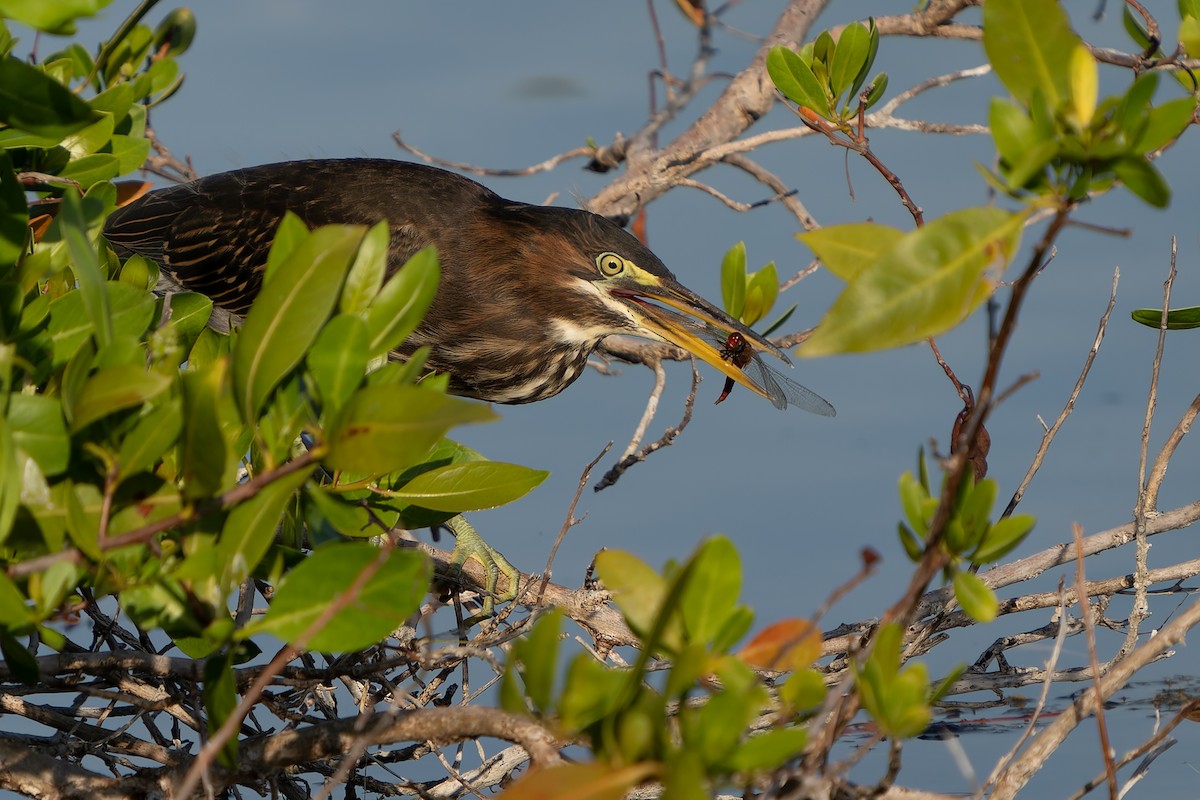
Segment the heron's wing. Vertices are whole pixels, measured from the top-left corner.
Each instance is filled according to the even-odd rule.
[[[420,195],[403,191],[409,181],[446,182],[445,193],[487,191],[473,182],[454,175],[403,162],[379,160],[323,160],[276,164],[219,174],[186,184],[152,192],[111,214],[104,235],[122,258],[137,253],[157,262],[173,285],[210,296],[217,306],[236,314],[244,314],[260,288],[270,246],[282,217],[290,211],[311,227],[327,224],[375,224],[387,215],[391,234],[390,263],[395,269],[411,255],[431,242],[418,235],[424,210],[415,203],[395,200]]]

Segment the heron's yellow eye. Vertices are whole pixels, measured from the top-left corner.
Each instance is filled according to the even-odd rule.
[[[606,277],[614,277],[621,273],[625,268],[625,260],[615,253],[610,252],[606,252],[599,255],[595,261],[601,274]]]

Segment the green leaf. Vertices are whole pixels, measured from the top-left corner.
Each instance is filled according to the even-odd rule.
[[[94,153],[73,159],[59,173],[60,177],[78,182],[85,190],[97,183],[112,179],[122,172],[120,161],[116,156],[106,153]]]
[[[918,562],[923,555],[925,546],[924,540],[917,537],[917,535],[903,523],[898,523],[898,534],[907,556],[914,562]]]
[[[1173,330],[1189,329],[1200,327],[1200,306],[1195,306],[1168,310],[1166,329]],[[1131,311],[1132,320],[1157,330],[1161,324],[1161,309],[1155,308],[1145,308]]]
[[[792,674],[779,689],[780,699],[796,710],[802,710],[816,708],[824,701],[827,691],[823,676],[814,669],[803,669]]]
[[[927,669],[923,663],[915,663],[907,670],[898,676],[893,684],[893,694],[886,698],[888,708],[881,726],[887,734],[895,738],[910,738],[921,734],[929,725],[933,713],[928,700],[928,689],[929,681]]]
[[[994,593],[976,574],[966,571],[956,570],[953,579],[954,590],[956,599],[966,613],[977,621],[985,623],[991,622],[996,618],[998,611],[998,604]]]
[[[990,527],[990,516],[998,490],[998,483],[992,479],[984,479],[970,487],[962,502],[956,510],[956,517],[961,521],[965,534],[966,548],[973,548],[980,544]],[[959,486],[969,486],[973,478],[969,475]],[[962,554],[961,550],[955,554]]]
[[[932,501],[929,494],[911,472],[907,471],[900,476],[899,483],[899,494],[906,519],[910,527],[922,538],[928,533],[928,527],[930,508],[936,505],[936,501]]]
[[[754,612],[746,606],[736,606],[726,617],[723,623],[712,638],[712,646],[714,650],[723,652],[732,649],[746,634],[754,623]]]
[[[267,262],[264,268],[264,282],[271,279],[275,272],[311,234],[307,225],[293,211],[286,211],[277,228],[269,250]]]
[[[150,291],[156,286],[159,275],[158,267],[143,256],[133,255],[120,267],[118,280],[142,291]]]
[[[1053,110],[1057,110],[1071,98],[1070,67],[1075,51],[1084,46],[1070,26],[1069,19],[1059,3],[1042,0],[990,0],[984,7],[983,19],[985,52],[998,78],[1020,102],[1029,106],[1036,91],[1040,91]]]
[[[666,595],[667,587],[666,581],[652,568],[631,553],[615,550],[606,550],[596,555],[595,562],[597,571],[616,604],[635,633],[644,637],[652,630]],[[677,624],[667,628],[669,635],[664,638],[664,643],[676,650],[682,638]]]
[[[172,378],[157,372],[148,372],[142,365],[128,364],[104,369],[89,377],[72,409],[71,418],[71,431],[75,432],[100,419],[117,411],[137,406],[167,390],[172,385]]]
[[[856,675],[863,705],[885,735],[900,738],[915,736],[926,728],[931,717],[928,688],[928,673],[924,663],[914,663],[901,674],[900,667],[903,644],[903,633],[896,623],[889,623],[878,628],[870,657]]]
[[[989,126],[1000,157],[1010,165],[1014,164],[1023,159],[1028,151],[1038,144],[1038,139],[1033,123],[1025,109],[1005,99],[993,97],[989,107]]]
[[[1014,163],[1010,167],[1005,176],[1009,190],[1013,191],[1023,188],[1034,179],[1040,176],[1045,167],[1059,154],[1059,143],[1053,140],[1042,140],[1029,149]]]
[[[169,399],[143,416],[121,443],[117,458],[120,479],[123,480],[138,472],[148,469],[158,462],[175,443],[180,435],[183,426],[182,403],[178,396]]]
[[[0,416],[0,544],[6,540],[11,531],[18,507],[21,505],[23,485],[22,480],[23,471],[20,466],[28,459],[19,456],[6,419]],[[3,603],[3,586],[0,584],[0,623],[5,622]]]
[[[723,302],[725,310],[732,318],[741,318],[743,311],[746,286],[746,250],[744,242],[740,241],[727,251],[723,258],[721,269],[721,286]]]
[[[272,481],[251,498],[233,508],[226,518],[215,546],[216,560],[219,568],[218,583],[223,592],[227,592],[251,574],[273,543],[278,525],[286,507],[293,500],[295,493],[308,478],[310,471],[302,470]]]
[[[875,223],[852,223],[843,225],[827,226],[795,236],[809,247],[833,274],[847,282],[855,280],[863,271],[897,246],[905,234],[898,229]]]
[[[114,133],[115,123],[112,115],[108,113],[102,113],[95,121],[85,127],[66,136],[61,142],[61,146],[67,150],[75,160],[98,152],[103,148],[108,145]]]
[[[473,461],[439,467],[420,474],[400,489],[389,494],[394,497],[431,510],[459,513],[492,508],[512,502],[522,497],[545,480],[549,472],[507,463],[488,461]]]
[[[886,73],[878,73],[868,86],[864,110],[869,110],[877,104],[883,97],[888,87],[889,79]]]
[[[55,0],[51,3],[44,0],[0,0],[0,17],[14,19],[36,29],[58,35],[74,35],[76,29],[74,23],[78,18],[94,16],[98,11],[108,5],[111,0]]]
[[[0,570],[0,626],[10,630],[19,628],[33,621],[34,617],[25,597],[6,573]]]
[[[8,421],[13,443],[35,460],[43,475],[52,477],[66,470],[69,461],[71,445],[64,420],[60,398],[41,395],[12,394],[9,398]]]
[[[82,567],[65,561],[59,561],[52,564],[42,573],[38,595],[33,598],[37,605],[38,616],[43,619],[50,618],[59,610],[68,594],[74,591],[85,571]]]
[[[1138,134],[1138,128],[1145,120],[1145,116],[1158,84],[1158,72],[1148,71],[1138,76],[1119,99],[1112,118],[1114,122],[1130,141],[1135,141]]]
[[[692,571],[683,590],[681,606],[685,626],[692,641],[710,642],[714,640],[736,607],[742,583],[742,567],[737,549],[726,536],[714,536],[705,541],[694,556]]]
[[[170,306],[170,320],[175,326],[176,330],[188,345],[189,349],[205,328],[211,315],[213,304],[212,300],[202,294],[189,292],[168,294]]]
[[[977,550],[971,556],[971,562],[979,564],[995,561],[1005,556],[1019,545],[1031,531],[1037,521],[1033,516],[1017,514],[998,520],[990,529]]]
[[[1145,50],[1149,49],[1152,43],[1147,31],[1139,18],[1135,16],[1128,6],[1123,5],[1123,26],[1130,37],[1137,45],[1140,49]]]
[[[217,360],[202,369],[183,372],[182,381],[185,415],[183,433],[180,443],[180,469],[186,495],[193,498],[210,496],[232,483],[235,459],[228,436],[222,426],[220,408],[223,400],[228,404],[227,360]]]
[[[1158,150],[1178,138],[1189,125],[1196,109],[1196,100],[1192,97],[1185,97],[1166,102],[1149,110],[1146,124],[1134,145],[1133,152],[1137,154],[1145,154]]]
[[[1178,33],[1178,38],[1188,55],[1193,58],[1200,57],[1200,8],[1194,12],[1182,16]]]
[[[1078,128],[1083,129],[1091,123],[1097,106],[1099,74],[1097,62],[1088,49],[1081,44],[1071,51],[1069,65],[1069,113]]]
[[[233,649],[221,656],[208,658],[204,665],[203,698],[207,716],[208,734],[211,739],[235,711],[238,704],[238,698],[236,681],[233,671]],[[235,735],[228,738],[217,754],[218,762],[228,769],[236,769],[239,736]]]
[[[1113,170],[1119,180],[1134,194],[1152,206],[1164,209],[1170,202],[1170,189],[1165,180],[1155,167],[1143,157],[1131,156],[1115,160]]]
[[[118,174],[127,174],[140,168],[149,154],[150,146],[150,140],[140,135],[135,135],[114,134],[106,147],[101,148],[101,154],[108,153],[118,161]]]
[[[839,97],[852,86],[867,65],[871,47],[871,35],[866,26],[859,22],[852,22],[845,27],[839,36],[830,69],[830,83],[835,98]],[[853,103],[853,96],[845,98],[847,103]]]
[[[333,412],[340,408],[359,386],[366,372],[368,361],[368,335],[365,321],[356,315],[342,313],[334,316],[321,332],[307,357],[307,362],[317,384],[326,412]]]
[[[379,524],[373,524],[370,512],[362,502],[352,502],[335,493],[309,483],[305,488],[305,497],[326,524],[341,535],[354,538],[368,538],[378,535],[382,532]],[[310,533],[317,527],[310,518]]]
[[[390,239],[390,233],[387,221],[381,221],[370,228],[364,237],[348,273],[341,295],[339,308],[342,313],[352,314],[366,312],[380,291],[387,271]]]
[[[329,226],[318,229],[308,236],[266,280],[238,336],[233,355],[233,378],[240,409],[247,423],[255,420],[271,392],[300,361],[315,339],[334,306],[344,277],[364,232],[362,226]]]
[[[735,751],[745,729],[767,699],[765,689],[760,685],[754,685],[751,690],[743,693],[727,689],[713,694],[703,706],[696,712],[693,723],[684,727],[684,747],[698,753],[706,763],[720,763]]]
[[[383,474],[403,469],[417,463],[452,426],[490,421],[498,417],[487,405],[451,397],[422,387],[381,385],[364,387],[350,397],[339,413],[328,442],[329,450],[326,463],[334,469],[367,474]]]
[[[753,736],[740,745],[729,760],[730,768],[738,772],[754,772],[775,770],[802,753],[807,743],[807,732],[802,728],[782,728],[769,731],[760,735]]]
[[[7,628],[0,627],[0,654],[3,658],[4,663],[12,677],[25,686],[36,686],[40,681],[40,672],[37,660],[29,650],[19,643]]]
[[[70,481],[63,481],[65,489],[62,497],[66,512],[66,521],[67,531],[73,544],[88,557],[96,562],[104,557],[98,543],[99,531],[99,510],[101,506],[101,496],[97,487],[90,484],[80,484],[72,485]]]
[[[50,319],[48,327],[53,348],[53,365],[59,366],[68,361],[96,330],[85,307],[85,294],[80,291],[72,291],[50,302]],[[155,298],[143,289],[118,281],[101,281],[101,289],[108,308],[112,337],[139,338],[148,328],[154,316],[156,304]]]
[[[567,671],[566,683],[559,702],[559,714],[564,728],[568,731],[579,732],[613,714],[617,707],[624,679],[621,673],[598,662],[590,653],[580,652],[572,661]]]
[[[432,573],[428,558],[412,549],[384,549],[366,543],[345,542],[324,545],[290,571],[276,591],[269,611],[259,624],[245,630],[245,635],[268,633],[295,645],[307,633],[306,650],[344,652],[359,650],[379,642],[401,626],[417,610],[428,589]],[[332,606],[339,606],[336,613],[317,629],[314,625]],[[356,595],[343,606],[343,597],[350,591]],[[369,570],[374,572],[364,583],[361,577]]]
[[[98,119],[99,115],[67,88],[44,73],[41,69],[27,64],[12,56],[2,56],[0,60],[0,122],[20,130],[58,140],[84,128]]]
[[[84,307],[93,326],[97,345],[102,349],[113,339],[113,326],[106,288],[95,248],[89,240],[80,199],[72,192],[68,191],[63,196],[58,220],[62,236],[67,245],[73,263],[72,270],[79,285]]]
[[[874,19],[869,17],[867,25],[868,40],[866,57],[850,88],[848,99],[859,96],[861,88],[874,63],[877,54],[879,42],[879,32]],[[869,87],[867,92],[866,107],[870,108],[882,95],[882,90],[886,88],[887,78],[886,74],[881,73]],[[878,81],[882,82],[883,86],[877,88]]]
[[[823,116],[828,114],[829,104],[824,87],[820,83],[809,65],[805,63],[797,53],[784,46],[776,46],[769,52],[766,62],[768,73],[778,89],[788,98],[800,106],[808,108]]]
[[[171,56],[178,56],[186,52],[194,39],[196,28],[196,21],[193,12],[187,7],[173,9],[155,28],[153,42],[156,50],[166,47],[167,54]]]
[[[892,249],[859,274],[838,297],[813,336],[796,351],[805,357],[896,347],[942,333],[963,321],[992,292],[992,280],[1004,270],[1019,242],[1024,215],[993,208],[971,208],[951,213],[903,236]]]
[[[367,317],[369,339],[368,352],[373,357],[386,354],[397,348],[420,323],[435,297],[440,277],[440,268],[436,248],[431,245],[416,253],[395,273],[389,278],[371,305]]]
[[[527,636],[513,642],[510,664],[517,664],[523,680],[526,694],[532,702],[534,710],[543,713],[550,711],[554,697],[553,689],[555,683],[561,624],[563,615],[560,609],[552,608],[538,618]]]
[[[12,163],[6,150],[0,149],[0,274],[4,274],[24,253],[29,234],[28,222],[29,216],[23,189],[15,178]]]
[[[775,266],[772,261],[750,276],[746,282],[745,301],[742,313],[740,317],[743,323],[749,326],[757,322],[769,313],[778,296],[779,288],[779,281]]]

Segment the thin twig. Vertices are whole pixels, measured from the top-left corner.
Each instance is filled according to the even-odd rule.
[[[1145,493],[1144,502],[1139,498],[1141,513],[1153,513],[1157,508],[1158,496],[1170,459],[1195,417],[1200,395],[1196,398],[1166,441],[1155,460],[1148,477],[1146,471],[1146,449],[1148,445],[1150,421],[1155,403],[1161,362],[1165,347],[1167,315],[1169,311],[1171,290],[1177,273],[1176,268],[1177,243],[1176,237],[1172,235],[1168,276],[1165,282],[1159,332],[1152,369],[1150,391],[1147,404],[1147,416],[1143,430],[1143,446],[1139,468],[1139,483]]]
[[[599,462],[609,451],[613,445],[613,441],[609,441],[595,458],[589,462],[582,473],[562,526],[549,554],[538,593],[534,604],[540,606],[552,574],[552,565],[559,547],[564,540],[569,529],[583,521],[575,517],[575,510],[585,487],[590,478],[591,472]]]
[[[1103,761],[1105,765],[1111,800],[1118,800],[1117,795],[1118,791],[1113,754],[1109,739],[1104,709],[1105,696],[1102,692],[1100,683],[1102,675],[1096,651],[1095,630],[1092,603],[1086,599],[1085,558],[1083,546],[1083,531],[1081,525],[1075,522],[1072,526],[1076,556],[1076,595],[1079,601],[1080,616],[1084,626],[1088,654],[1094,683],[1093,688],[1096,698],[1094,708]]]
[[[1029,468],[1014,493],[1002,515],[1006,517],[1011,515],[1023,497],[1024,493],[1041,467],[1050,446],[1067,419],[1071,414],[1103,341],[1111,314],[1115,306],[1115,301],[1121,270],[1115,268],[1108,303],[1099,323],[1096,335],[1090,348],[1081,371],[1063,409],[1054,422],[1044,433]]]
[[[1176,239],[1172,236],[1170,261],[1168,275],[1164,283],[1159,332],[1152,367],[1140,444],[1137,495],[1134,511],[1136,549],[1135,554],[1135,598],[1130,610],[1128,626],[1125,640],[1116,657],[1120,658],[1131,652],[1136,645],[1141,623],[1150,613],[1146,592],[1146,574],[1148,570],[1149,545],[1146,534],[1147,518],[1156,508],[1158,484],[1151,493],[1146,476],[1147,471],[1149,439],[1156,406],[1161,366],[1165,345],[1167,316],[1169,311],[1171,291],[1176,274]],[[1161,474],[1165,476],[1165,464]]]
[[[1053,677],[1065,642],[1067,630],[1067,597],[1064,591],[1064,581],[1060,578],[1058,589],[1058,630],[1051,653],[1045,664],[1045,675],[1038,700],[1033,709],[1028,723],[1017,742],[997,761],[985,783],[976,791],[975,798],[982,798],[985,792],[1021,750],[1025,743],[1034,733],[1039,718],[1046,705],[1051,687],[1054,685]],[[1085,598],[1079,602],[1086,602]]]
[[[1122,756],[1117,763],[1118,767],[1124,766],[1143,755],[1155,750],[1166,740],[1170,733],[1181,723],[1190,719],[1200,708],[1200,699],[1192,699],[1183,705],[1162,728],[1146,740]],[[1067,800],[1079,800],[1107,780],[1107,769],[1089,781],[1077,792]],[[1139,773],[1144,768],[1139,767]]]
[[[664,447],[671,445],[675,439],[690,423],[694,408],[694,404],[700,380],[700,376],[693,359],[692,364],[692,383],[690,391],[685,401],[684,413],[677,425],[667,429],[658,440],[644,447],[638,452],[628,455],[612,467],[594,487],[594,491],[598,492],[615,484],[626,471],[635,464],[643,461],[652,453]]]
[[[401,138],[400,130],[392,132],[392,139],[399,148],[426,162],[437,166],[461,171],[477,175],[499,177],[513,177],[526,176],[552,170],[565,161],[577,158],[588,157],[593,154],[594,148],[586,146],[574,148],[534,164],[525,167],[508,169],[488,168],[473,164],[443,159],[418,149]]]
[[[155,536],[183,524],[207,513],[227,509],[254,496],[272,482],[293,473],[313,466],[324,453],[315,455],[313,451],[306,451],[292,460],[232,488],[201,508],[190,507],[155,522],[117,536],[108,537],[104,543],[98,545],[101,552],[134,544],[148,543]],[[66,549],[9,565],[7,572],[9,577],[22,577],[39,572],[61,561],[78,564],[85,562],[86,558],[76,547]]]
[[[381,569],[393,552],[390,540],[385,537],[378,556],[362,569],[345,591],[336,596],[291,644],[287,644],[279,651],[246,692],[235,709],[205,744],[186,773],[176,792],[177,797],[191,797],[202,777],[206,773],[219,751],[236,733],[242,722],[258,702],[267,686],[281,670],[299,654],[313,637],[322,630],[340,613],[358,598],[369,581]]]

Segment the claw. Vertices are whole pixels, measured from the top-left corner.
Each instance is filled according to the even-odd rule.
[[[452,518],[445,523],[455,537],[456,542],[451,561],[452,565],[460,570],[467,561],[473,558],[482,566],[486,574],[482,616],[489,616],[494,612],[495,599],[503,602],[515,599],[517,595],[518,582],[521,574],[500,552],[491,547],[463,516],[459,515]],[[508,588],[502,596],[497,593],[498,578],[501,573],[508,579]]]

